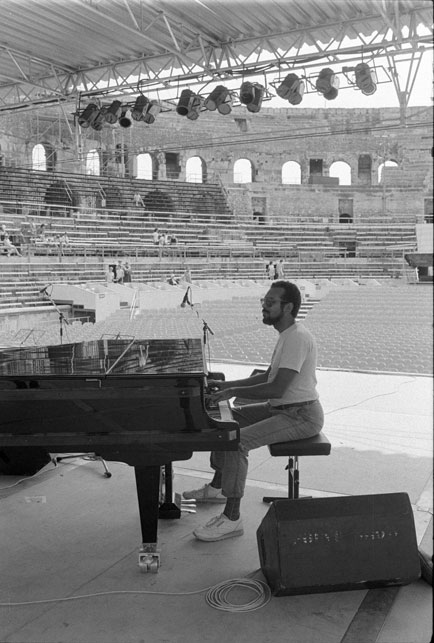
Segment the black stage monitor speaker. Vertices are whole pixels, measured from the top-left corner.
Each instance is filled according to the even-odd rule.
[[[262,521],[257,531],[257,538],[261,568],[274,595],[278,596],[371,588],[407,584],[420,577],[420,566],[413,514],[408,495],[404,493],[310,499],[282,500],[274,502]]]

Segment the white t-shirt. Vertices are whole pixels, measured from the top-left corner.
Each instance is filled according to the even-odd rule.
[[[269,381],[274,378],[279,368],[290,369],[297,372],[284,394],[279,398],[272,398],[268,401],[274,406],[318,399],[316,374],[317,352],[316,341],[306,327],[296,322],[280,334],[272,355]]]

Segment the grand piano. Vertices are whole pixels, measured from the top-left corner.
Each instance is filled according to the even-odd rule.
[[[0,451],[44,449],[51,454],[89,452],[107,460],[124,462],[134,467],[142,536],[139,554],[140,571],[156,572],[161,564],[157,541],[162,469],[173,461],[188,460],[194,451],[237,450],[239,441],[239,429],[226,402],[211,409],[206,394],[208,373],[200,338],[139,340],[119,338],[46,346],[8,348],[0,350]]]

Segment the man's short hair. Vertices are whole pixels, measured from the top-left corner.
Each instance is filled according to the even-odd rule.
[[[301,293],[298,287],[294,284],[288,281],[282,280],[277,280],[272,283],[271,288],[280,288],[284,290],[284,294],[282,298],[286,301],[293,304],[293,308],[291,313],[294,318],[297,317],[301,303]]]

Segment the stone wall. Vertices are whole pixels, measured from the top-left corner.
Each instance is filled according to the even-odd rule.
[[[155,160],[158,179],[172,178],[167,170],[168,155],[176,155],[180,170],[178,180],[186,180],[186,165],[189,158],[199,156],[210,180],[218,176],[229,192],[230,205],[239,219],[248,218],[259,212],[267,223],[281,218],[313,217],[319,220],[339,221],[339,214],[350,207],[354,220],[385,216],[423,221],[426,199],[432,199],[432,171],[431,140],[426,132],[431,118],[431,107],[408,108],[406,126],[400,124],[400,108],[346,109],[263,108],[257,115],[237,106],[228,117],[204,110],[197,121],[191,121],[172,112],[162,112],[152,126],[132,121],[132,127],[107,126],[99,133],[83,129],[81,139],[72,125],[72,135],[56,121],[37,130],[44,132],[44,142],[56,150],[58,170],[84,172],[82,160],[89,149],[97,149],[106,162],[106,173],[120,176],[124,170],[115,157],[116,145],[124,145],[129,158],[127,166],[131,171],[137,154],[149,152]],[[35,125],[28,112],[25,117],[13,114],[0,115],[0,152],[8,165],[12,155],[14,164],[31,168],[31,142],[36,144]],[[351,165],[351,186],[308,185],[311,159],[320,159],[322,163],[321,175],[327,179],[332,162],[342,161]],[[253,182],[249,184],[234,183],[234,163],[240,159],[249,159],[253,168]],[[296,161],[301,166],[301,185],[282,185],[282,165],[288,161]],[[378,183],[378,168],[385,158],[396,162],[398,167],[385,169],[385,187]],[[359,155],[370,157],[371,167],[369,174],[359,173]]]

